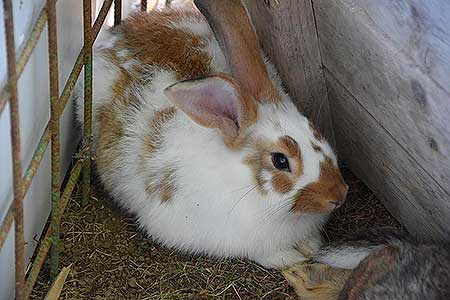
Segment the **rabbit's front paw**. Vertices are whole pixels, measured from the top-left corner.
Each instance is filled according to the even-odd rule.
[[[294,289],[301,300],[337,300],[339,295],[352,270],[333,268],[325,264],[315,263],[310,264],[308,263],[295,265],[283,271],[283,275]]]

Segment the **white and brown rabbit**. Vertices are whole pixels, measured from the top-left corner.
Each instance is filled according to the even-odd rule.
[[[372,230],[368,232],[352,235],[349,239],[328,245],[316,253],[312,263],[305,263],[293,266],[284,271],[285,276],[296,291],[301,300],[420,300],[424,299],[435,300],[450,299],[450,244],[426,243],[420,242],[400,232],[385,229],[383,230]]]
[[[183,251],[219,257],[237,257],[251,259],[267,267],[283,267],[305,259],[295,248],[298,242],[307,241],[316,246],[320,243],[320,229],[328,214],[344,201],[347,189],[338,168],[335,154],[327,143],[296,108],[282,88],[274,69],[264,60],[252,25],[243,5],[238,0],[226,1],[196,1],[207,19],[199,11],[165,9],[148,13],[136,13],[103,34],[96,46],[94,58],[93,109],[94,139],[98,170],[102,183],[118,203],[137,217],[139,224],[147,234],[163,244]]]

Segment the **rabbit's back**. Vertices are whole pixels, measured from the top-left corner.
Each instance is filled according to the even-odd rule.
[[[213,72],[221,72],[226,71],[225,59],[205,19],[198,11],[166,9],[149,13],[136,13],[130,16],[119,25],[104,32],[95,46],[94,60],[93,109],[93,129],[96,157],[96,163],[103,185],[119,199],[125,197],[129,198],[130,194],[124,195],[125,191],[130,191],[129,180],[138,181],[145,158],[136,154],[152,147],[156,149],[165,140],[164,131],[177,113],[166,97],[163,92],[165,88],[178,81],[204,77]],[[187,125],[181,120],[177,120],[177,126]],[[133,189],[142,191],[142,186]]]

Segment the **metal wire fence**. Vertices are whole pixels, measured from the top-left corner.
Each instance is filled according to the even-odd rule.
[[[29,299],[32,290],[49,251],[52,279],[56,276],[59,270],[59,255],[58,251],[61,219],[77,181],[82,176],[81,187],[84,201],[89,200],[91,175],[92,113],[92,46],[100,30],[113,3],[115,24],[119,23],[122,16],[122,0],[105,0],[94,23],[92,25],[91,6],[91,0],[83,0],[83,23],[84,45],[79,54],[61,93],[58,87],[58,49],[57,45],[56,0],[47,0],[46,4],[42,9],[30,35],[16,61],[12,0],[3,0],[5,29],[6,33],[7,67],[7,82],[0,92],[0,115],[9,101],[10,111],[14,198],[0,227],[0,250],[14,222],[15,250],[15,294],[17,300]],[[43,31],[46,23],[48,27],[48,43],[50,90],[50,118],[35,150],[32,159],[23,176],[20,158],[20,139],[18,89],[17,83]],[[51,202],[52,200],[50,223],[46,230],[43,234],[30,271],[25,275],[23,199],[28,190],[50,142],[51,146]],[[75,162],[69,173],[67,183],[61,188],[60,159],[60,118],[65,108],[79,76],[84,67],[84,137]],[[141,10],[147,11],[147,0],[141,0]]]

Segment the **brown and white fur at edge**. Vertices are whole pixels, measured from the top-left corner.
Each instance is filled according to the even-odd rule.
[[[93,112],[93,131],[97,166],[102,183],[120,205],[136,216],[140,227],[155,240],[165,245],[190,253],[222,258],[235,257],[250,259],[266,267],[281,268],[306,259],[295,248],[298,243],[308,243],[313,249],[320,245],[320,230],[329,213],[344,201],[347,189],[339,171],[336,157],[329,145],[298,110],[282,87],[275,70],[262,56],[256,35],[246,11],[240,0],[195,1],[206,18],[197,10],[164,10],[133,14],[117,26],[104,31],[96,43],[94,53]],[[82,121],[82,103],[77,110]]]

